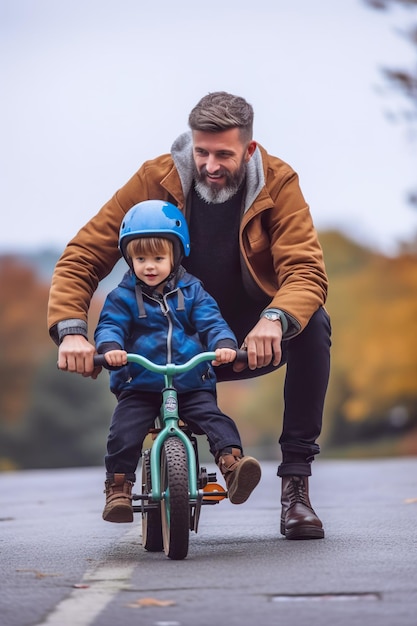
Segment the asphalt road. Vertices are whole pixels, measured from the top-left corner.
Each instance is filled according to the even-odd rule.
[[[1,509],[0,514],[0,625],[5,626],[107,626],[135,624],[142,626],[244,626],[248,625],[323,626],[415,626],[417,622],[417,458],[408,459],[340,462],[316,460],[311,485],[312,503],[325,524],[326,539],[311,541],[287,541],[279,533],[279,484],[275,463],[262,463],[263,479],[246,504],[236,507],[225,501],[216,506],[203,508],[198,534],[191,533],[189,556],[183,561],[171,561],[161,553],[146,553],[141,546],[139,515],[132,525],[105,524],[101,519],[103,503],[103,471],[96,468],[23,472],[0,474]]]

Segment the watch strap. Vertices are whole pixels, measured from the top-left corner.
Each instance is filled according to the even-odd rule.
[[[260,317],[264,317],[265,313],[270,312],[272,312],[278,314],[281,323],[283,334],[284,335],[288,328],[288,321],[285,314],[281,309],[275,308],[270,307],[268,308],[263,310]]]

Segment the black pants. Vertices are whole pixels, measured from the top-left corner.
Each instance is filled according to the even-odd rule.
[[[114,473],[126,473],[126,479],[135,481],[135,473],[141,454],[143,441],[159,413],[162,397],[160,393],[130,391],[121,393],[113,414],[107,444],[107,453],[105,460],[107,478],[111,479]],[[221,412],[217,405],[216,397],[214,393],[199,390],[194,392],[179,394],[178,400],[179,406],[179,414],[195,434],[206,434],[209,443],[211,453],[215,456],[217,452],[233,447],[242,449],[239,433],[233,420]]]
[[[321,432],[324,401],[327,389],[330,367],[331,326],[329,317],[325,309],[321,308],[313,315],[303,332],[291,339],[282,342],[282,362],[276,367],[272,366],[251,371],[247,369],[239,373],[234,372],[230,366],[217,368],[216,372],[218,381],[247,379],[272,372],[286,363],[287,367],[284,388],[284,401],[285,405],[282,432],[279,442],[282,450],[282,462],[278,469],[278,476],[293,475],[311,476],[311,463],[314,457],[320,450],[317,440]]]

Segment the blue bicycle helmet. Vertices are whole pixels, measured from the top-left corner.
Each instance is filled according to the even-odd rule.
[[[121,224],[119,238],[119,247],[122,254],[130,266],[131,262],[126,252],[126,247],[129,241],[142,237],[162,237],[171,240],[174,244],[174,265],[176,269],[181,262],[182,256],[189,256],[190,252],[190,240],[188,226],[184,216],[178,208],[169,202],[158,200],[148,200],[139,203],[131,208],[126,214]]]

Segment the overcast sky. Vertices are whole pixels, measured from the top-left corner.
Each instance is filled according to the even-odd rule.
[[[0,187],[1,199],[0,252],[51,247],[60,249],[145,160],[169,151],[174,138],[187,128],[188,112],[206,92],[224,90],[244,96],[255,108],[255,139],[273,154],[290,163],[299,174],[301,186],[318,229],[339,228],[352,237],[386,253],[395,252],[398,241],[406,240],[417,232],[417,212],[406,203],[406,192],[416,184],[417,147],[408,141],[404,127],[390,123],[386,115],[399,104],[395,97],[380,94],[384,84],[378,69],[383,66],[411,66],[414,50],[394,29],[405,23],[403,12],[380,13],[366,8],[360,0],[229,0],[208,3],[195,0],[70,0],[0,0]]]

